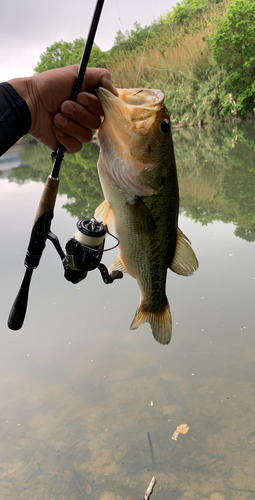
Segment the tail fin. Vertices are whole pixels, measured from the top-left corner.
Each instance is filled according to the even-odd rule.
[[[168,301],[166,298],[166,303],[163,309],[158,312],[148,312],[144,311],[141,304],[139,305],[132,323],[130,327],[131,331],[137,328],[144,323],[149,323],[151,327],[154,337],[159,343],[164,344],[169,344],[171,339],[172,329],[172,320]]]

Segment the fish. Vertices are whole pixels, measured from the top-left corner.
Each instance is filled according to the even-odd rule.
[[[165,345],[170,342],[172,331],[172,319],[168,300],[166,294],[166,286],[167,272],[169,268],[175,273],[185,276],[191,275],[198,269],[198,261],[189,240],[178,227],[179,197],[178,181],[169,114],[164,103],[164,95],[159,89],[118,89],[118,98],[100,85],[95,91],[103,107],[104,117],[98,132],[100,151],[97,168],[105,199],[95,211],[95,219],[102,219],[104,225],[113,229],[119,241],[119,255],[108,272],[119,271],[128,274],[137,280],[140,292],[140,302],[130,328],[134,330],[144,323],[149,323],[154,337],[160,343]]]

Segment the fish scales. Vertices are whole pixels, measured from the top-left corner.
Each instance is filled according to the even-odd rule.
[[[102,219],[105,224],[112,225],[119,240],[119,256],[109,270],[121,270],[128,273],[136,279],[140,290],[140,303],[130,328],[134,329],[146,322],[150,323],[153,335],[161,344],[168,344],[171,338],[172,324],[170,310],[165,289],[168,268],[179,274],[190,275],[197,269],[198,263],[189,241],[178,228],[179,193],[169,114],[163,103],[164,97],[160,90],[142,89],[119,89],[119,99],[100,86],[96,92],[101,101],[104,110],[105,118],[99,130],[100,154],[98,165],[98,172],[106,200],[96,209],[95,216]]]

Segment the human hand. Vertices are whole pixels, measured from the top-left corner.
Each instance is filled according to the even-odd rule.
[[[93,131],[99,128],[101,121],[100,117],[104,115],[99,99],[95,95],[88,93],[99,83],[115,95],[119,95],[111,80],[109,72],[105,69],[97,68],[87,68],[81,92],[77,97],[77,102],[69,101],[78,70],[78,65],[75,65],[66,67],[50,70],[32,77],[10,80],[9,82],[27,103],[31,114],[31,125],[29,133],[31,135],[54,151],[57,149],[59,140],[66,149],[66,153],[75,153],[81,149],[83,143],[90,142],[93,136]]]

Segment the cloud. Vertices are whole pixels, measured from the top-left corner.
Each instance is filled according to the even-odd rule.
[[[0,34],[0,81],[20,76],[29,76],[33,74],[33,69],[37,64],[41,54],[50,45],[59,40],[72,41],[76,38],[86,38],[97,1],[79,0],[66,1],[60,0],[44,0],[40,2],[36,0],[9,0],[0,4],[1,29]],[[137,0],[105,0],[103,9],[95,41],[102,50],[109,50],[113,44],[117,30],[128,30],[132,29],[134,22],[138,21],[142,26],[149,25],[155,18],[169,10],[176,2],[172,0],[150,0],[137,2]]]

